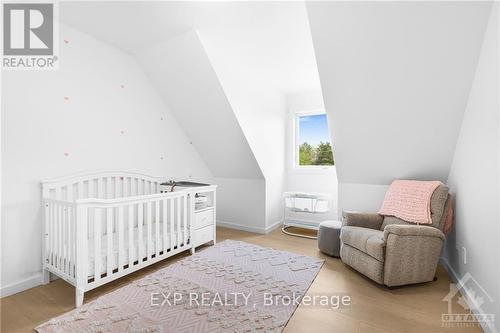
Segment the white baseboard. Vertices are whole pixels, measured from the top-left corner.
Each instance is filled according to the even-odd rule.
[[[267,227],[266,226],[265,233],[267,234],[271,232],[279,227],[284,223],[282,222],[284,221],[280,220],[275,222],[274,223]]]
[[[277,228],[282,224],[281,220],[276,222],[265,228],[260,227],[250,226],[240,224],[231,222],[217,220],[217,226],[238,230],[256,233],[263,234],[267,234]]]
[[[5,286],[0,287],[0,298],[12,295],[34,287],[38,286],[42,284],[42,273],[38,273],[28,278],[12,284]]]
[[[467,289],[463,288],[459,289],[459,293],[464,297],[469,307],[473,313],[479,316],[484,316],[485,314],[481,308],[477,304],[474,299],[476,299],[470,293]],[[456,283],[461,279],[458,274],[452,267],[447,259],[443,257],[440,257],[440,262],[449,274],[453,282]],[[481,323],[481,326],[484,332],[499,333],[496,329],[485,324],[486,323]]]
[[[265,228],[250,226],[229,222],[217,220],[216,225],[222,227],[238,230],[250,232],[262,234],[266,234],[266,230]]]

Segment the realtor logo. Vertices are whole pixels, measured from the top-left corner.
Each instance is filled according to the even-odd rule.
[[[4,4],[4,40],[4,55],[53,55],[53,4]]]
[[[55,4],[51,3],[3,3],[3,54],[2,65],[4,69],[53,69],[57,60],[55,49],[55,38],[56,26],[54,18]]]
[[[442,327],[471,327],[480,325],[490,327],[494,326],[495,314],[485,313],[482,308],[485,303],[494,303],[493,299],[479,283],[474,278],[470,273],[466,273],[456,284],[450,284],[450,291],[442,300],[448,303],[448,312],[442,314]]]

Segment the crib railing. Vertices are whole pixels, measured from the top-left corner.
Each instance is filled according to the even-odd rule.
[[[157,178],[136,173],[118,172],[102,172],[93,174],[83,174],[79,176],[70,176],[72,177],[44,181],[43,192],[43,197],[60,200],[74,201],[78,199],[93,198],[109,199],[152,194],[160,193],[160,182]]]
[[[43,246],[45,262],[45,265],[50,267],[62,278],[71,282],[75,281],[76,236],[76,203],[50,199],[46,199],[44,204],[45,208],[44,231],[44,242]]]
[[[175,192],[169,193],[111,199],[81,199],[73,203],[45,198],[45,234],[44,255],[46,267],[84,291],[92,289],[191,247],[190,223],[193,201],[189,192]]]

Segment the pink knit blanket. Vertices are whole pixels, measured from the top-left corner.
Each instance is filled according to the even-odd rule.
[[[408,222],[420,224],[432,224],[430,206],[431,197],[435,189],[442,184],[440,181],[425,181],[403,180],[394,180],[386,193],[382,207],[378,213],[382,215],[394,216]]]

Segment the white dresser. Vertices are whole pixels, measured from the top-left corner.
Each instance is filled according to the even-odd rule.
[[[193,211],[191,229],[191,237],[193,246],[191,250],[194,254],[195,248],[206,243],[211,242],[215,245],[216,237],[216,185],[210,185],[212,186],[200,187],[192,190],[195,197],[195,201],[193,204]]]

